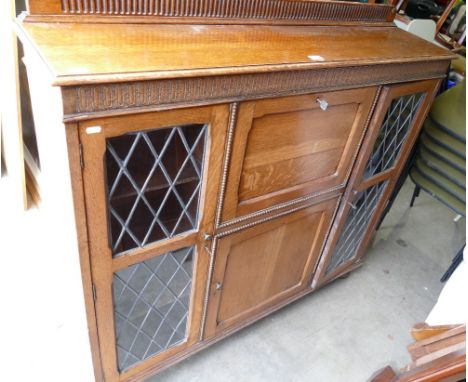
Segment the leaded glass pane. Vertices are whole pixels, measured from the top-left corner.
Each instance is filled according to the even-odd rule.
[[[197,227],[198,221],[198,207],[202,177],[207,125],[194,124],[161,129],[131,133],[108,139],[106,152],[107,194],[110,228],[110,240],[114,256],[134,248],[142,247],[149,243],[169,238]]]
[[[113,295],[117,353],[119,370],[123,371],[143,360],[183,342],[187,336],[187,321],[192,281],[194,248],[190,247],[167,253],[129,267],[114,274],[113,279]]]
[[[374,145],[372,153],[365,170],[364,179],[367,179],[377,174],[393,167],[400,152],[413,123],[418,110],[422,103],[425,93],[417,93],[399,97],[393,100],[387,112]]]
[[[327,275],[343,264],[350,260],[356,255],[370,221],[374,213],[383,191],[387,182],[382,182],[366,189],[357,194],[349,211],[346,220],[326,271]]]

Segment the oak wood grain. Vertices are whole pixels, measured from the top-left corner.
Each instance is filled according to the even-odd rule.
[[[307,195],[344,185],[349,174],[350,164],[353,160],[365,129],[365,123],[375,96],[376,88],[360,89],[263,100],[241,103],[234,139],[234,147],[231,158],[222,218],[223,222]],[[326,110],[321,110],[317,99],[328,103]]]
[[[214,272],[211,284],[207,324],[205,338],[236,324],[272,305],[297,293],[308,287],[308,282],[315,265],[338,199],[335,198],[327,201],[235,233],[221,238],[218,245]]]
[[[129,80],[202,76],[220,74],[258,73],[286,69],[285,70],[414,61],[425,61],[437,59],[450,59],[451,53],[394,27],[369,28],[341,27],[243,26],[234,25],[228,28],[219,25],[203,26],[177,25],[160,25],[156,28],[150,25],[112,24],[107,25],[70,23],[24,23],[19,25],[19,30],[24,32],[38,50],[55,76],[57,84],[128,81]]]

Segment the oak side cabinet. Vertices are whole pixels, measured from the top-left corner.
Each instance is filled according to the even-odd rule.
[[[177,362],[359,266],[373,232],[452,57],[450,53],[397,29],[392,23],[395,11],[388,5],[300,0],[184,1],[30,0],[28,11],[17,20],[16,30],[24,48],[42,170],[53,178],[54,162],[68,163],[78,241],[69,245],[79,250],[96,381],[139,381]]]

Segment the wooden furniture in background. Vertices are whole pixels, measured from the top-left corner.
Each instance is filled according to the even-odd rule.
[[[0,7],[0,44],[2,47],[2,54],[0,58],[0,78],[2,99],[0,116],[1,118],[1,132],[2,136],[0,139],[2,146],[1,152],[10,185],[12,190],[11,195],[15,198],[11,202],[15,204],[18,209],[26,209],[28,205],[28,201],[26,187],[26,179],[24,161],[20,98],[19,91],[19,82],[18,49],[17,38],[11,26],[15,17],[15,0],[8,0],[3,2]]]
[[[358,267],[376,224],[453,55],[393,27],[392,6],[316,1],[167,1],[149,0],[135,2],[30,0],[28,13],[19,18],[16,29],[25,47],[42,170],[50,180],[56,162],[69,160],[78,238],[81,265],[96,377],[96,381],[140,381]],[[56,184],[44,189],[44,200],[60,190]],[[58,154],[67,147],[68,156]]]
[[[442,14],[438,20],[437,21],[436,30],[436,34],[438,34],[446,20],[455,5],[456,5],[457,1],[455,0],[450,0],[450,1],[446,6]]]
[[[26,9],[25,0],[4,1],[0,7],[1,18],[0,41],[4,50],[0,59],[0,74],[2,86],[1,93],[2,104],[0,111],[0,152],[1,162],[0,176],[2,176],[2,170],[6,170],[11,195],[15,198],[13,202],[16,208],[25,210],[32,205],[31,201],[38,204],[40,200],[40,187],[39,182],[40,174],[31,105],[25,67],[21,60],[23,56],[22,46],[14,32],[13,25],[17,15]]]
[[[419,323],[415,324],[411,330],[411,335],[414,340],[418,341],[426,339],[435,335],[441,334],[449,330],[453,329],[460,325],[439,325],[435,326],[433,325],[429,325],[425,323]]]
[[[418,324],[412,329],[412,333],[416,341],[408,346],[408,351],[410,354],[413,362],[405,367],[398,374],[389,365],[375,374],[370,380],[370,382],[430,382],[434,381],[453,382],[459,382],[466,379],[466,325],[452,325],[431,327],[425,324]]]

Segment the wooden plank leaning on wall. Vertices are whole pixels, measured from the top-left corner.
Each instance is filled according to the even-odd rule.
[[[0,44],[2,47],[2,54],[0,57],[0,82],[2,85],[0,95],[2,147],[2,155],[8,176],[8,187],[11,188],[11,202],[18,208],[26,209],[28,206],[24,161],[19,88],[18,61],[18,54],[17,39],[12,27],[12,20],[16,17],[14,0],[0,2]]]

